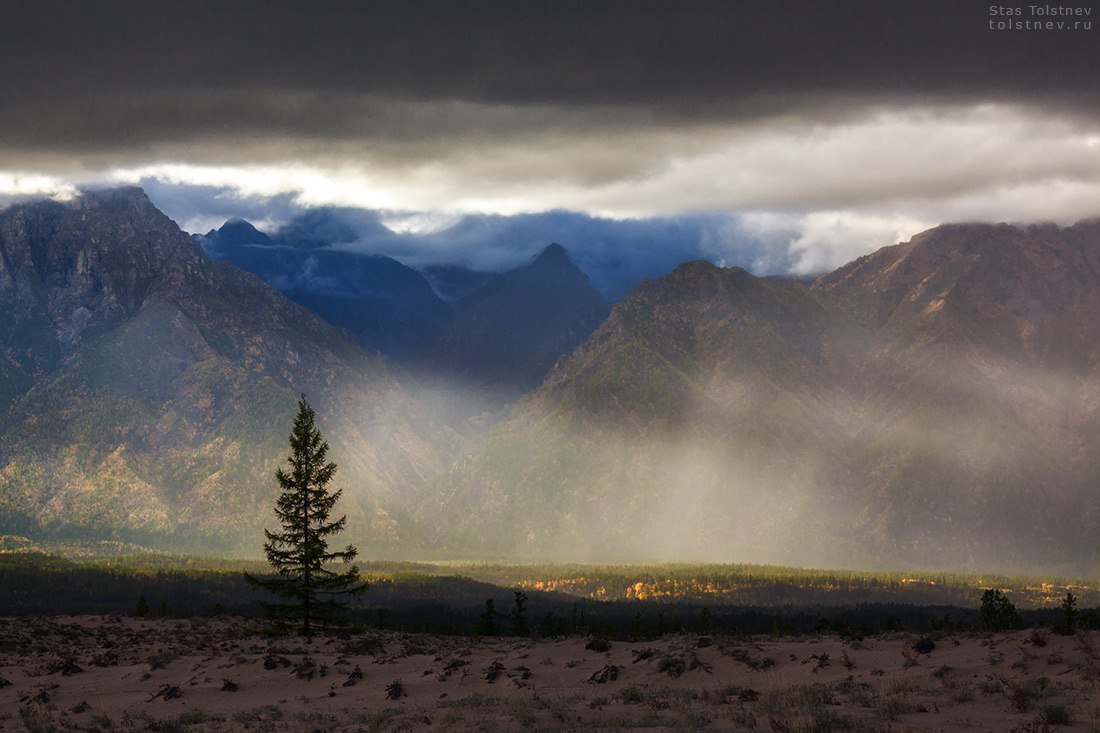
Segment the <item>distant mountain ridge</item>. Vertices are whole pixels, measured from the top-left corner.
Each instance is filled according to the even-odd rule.
[[[392,258],[334,249],[330,245],[356,241],[358,234],[334,216],[321,210],[309,212],[291,222],[272,238],[241,218],[230,219],[220,228],[195,237],[213,257],[230,261],[242,268],[257,275],[295,301],[314,311],[330,322],[346,329],[368,345],[383,353],[398,352],[416,342],[445,319],[450,310],[421,275]]]
[[[529,264],[511,271],[490,276],[482,286],[455,302],[453,314],[415,347],[403,362],[425,379],[460,385],[464,388],[492,393],[499,404],[508,404],[539,384],[557,360],[570,352],[593,332],[611,310],[609,305],[570,259],[562,245],[550,244]]]
[[[970,225],[940,227],[851,263],[807,286],[696,262],[638,288],[613,308],[610,317],[466,460],[442,477],[419,514],[441,546],[536,557],[638,559],[668,556],[868,567],[1057,568],[1093,573],[1100,567],[1100,513],[1094,508],[1100,461],[1100,222],[1084,222],[1071,228]]]
[[[14,205],[0,212],[0,532],[58,539],[105,539],[208,552],[258,552],[297,394],[307,392],[339,467],[350,538],[368,553],[611,561],[674,558],[826,566],[1000,570],[1093,575],[1100,570],[1100,318],[1100,221],[1066,227],[968,224],[940,226],[804,284],[694,260],[640,286],[610,309],[561,247],[551,245],[528,265],[465,288],[407,365],[440,379],[439,394],[256,277],[210,256],[135,189],[85,193],[74,201]],[[475,442],[443,395],[488,384],[527,390],[507,419]],[[267,236],[240,219],[219,228],[217,246],[237,250],[323,252],[340,224],[322,218],[304,225],[300,248]]]
[[[485,404],[473,411],[500,411],[541,381],[555,361],[585,339],[605,317],[610,307],[560,245],[550,244],[527,265],[501,273],[480,273],[457,265],[428,267],[423,275],[391,258],[332,248],[338,244],[355,241],[358,234],[331,212],[316,209],[297,218],[270,236],[241,218],[230,219],[220,228],[195,237],[214,258],[228,260],[265,280],[291,298],[412,370],[431,385],[474,390]],[[437,289],[448,296],[446,303],[437,293]]]

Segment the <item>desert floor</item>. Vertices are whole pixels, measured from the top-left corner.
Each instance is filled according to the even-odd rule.
[[[1066,636],[1045,632],[939,634],[925,639],[911,634],[875,636],[858,641],[831,636],[789,638],[674,635],[656,641],[610,642],[606,651],[590,639],[478,639],[381,632],[304,638],[258,636],[255,621],[242,619],[145,619],[90,617],[0,618],[0,730],[225,731],[468,731],[628,729],[654,731],[710,730],[813,731],[1100,731],[1100,634],[1092,631]]]

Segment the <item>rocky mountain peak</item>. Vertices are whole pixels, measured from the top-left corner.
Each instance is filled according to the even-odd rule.
[[[455,381],[496,394],[492,401],[506,404],[540,383],[558,358],[570,352],[589,335],[607,315],[610,306],[592,286],[588,278],[572,261],[562,246],[551,243],[528,265],[492,276],[482,287],[457,302],[454,313],[435,333],[428,336],[408,357],[407,361],[412,368],[434,380],[443,379]]]
[[[103,328],[135,314],[150,296],[176,294],[185,282],[193,283],[208,278],[208,263],[199,247],[151,203],[140,187],[85,192],[68,203],[41,202],[11,207],[0,213],[0,287],[8,306],[26,311],[41,310],[49,314],[50,325],[65,353],[73,347],[84,330]]]
[[[1053,359],[1078,364],[1096,360],[1100,333],[1094,314],[1100,309],[1100,250],[1096,245],[1096,226],[1087,222],[1064,229],[1050,224],[1021,227],[1004,224],[949,224],[918,234],[907,242],[879,250],[816,280],[812,289],[836,302],[854,318],[873,331],[883,330],[908,334],[902,342],[927,345],[947,340],[990,348],[1043,365]]]
[[[529,264],[504,275],[505,278],[515,279],[532,276],[541,279],[558,279],[563,281],[582,280],[587,284],[588,278],[575,264],[564,247],[556,243],[552,243],[543,249]]]
[[[74,199],[69,204],[74,207],[85,210],[131,208],[156,210],[143,188],[136,186],[126,186],[122,187],[97,189],[85,189]]]
[[[266,234],[260,231],[251,223],[240,217],[231,217],[219,228],[208,233],[206,239],[216,237],[220,245],[257,245],[270,246],[274,244],[271,238]]]
[[[554,265],[573,264],[569,256],[564,247],[556,243],[551,243],[542,250],[536,257],[533,263],[543,265]]]

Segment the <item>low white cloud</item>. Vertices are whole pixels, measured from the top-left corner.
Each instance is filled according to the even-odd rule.
[[[909,239],[915,234],[935,226],[936,222],[924,221],[902,216],[889,216],[848,211],[822,211],[803,214],[782,214],[763,212],[752,212],[741,217],[741,226],[761,240],[771,242],[775,250],[786,252],[790,262],[789,272],[798,275],[815,275],[834,269],[875,249]]]
[[[380,219],[382,224],[393,231],[402,234],[424,235],[443,231],[459,223],[461,216],[452,213],[395,211],[384,214]]]
[[[355,165],[324,167],[302,162],[288,162],[271,164],[235,166],[218,166],[184,163],[158,163],[135,167],[118,168],[108,171],[103,178],[110,182],[120,184],[134,184],[146,179],[154,179],[168,183],[197,186],[211,186],[233,190],[243,197],[273,197],[290,192],[301,206],[356,206],[364,208],[397,208],[398,201],[382,187],[376,185],[368,174]]]
[[[128,154],[128,160],[105,165],[103,157],[89,157],[68,169],[0,171],[0,198],[71,193],[74,186],[154,181],[167,185],[216,187],[242,199],[279,198],[284,207],[341,206],[382,210],[396,227],[412,232],[437,230],[469,212],[505,215],[563,209],[609,218],[667,217],[708,211],[746,214],[747,232],[782,248],[783,261],[800,273],[819,271],[946,221],[1070,222],[1100,214],[1100,121],[1067,113],[1008,104],[875,104],[854,102],[849,110],[814,118],[806,108],[770,118],[698,122],[625,117],[610,110],[510,109],[504,105],[422,105],[407,135],[395,135],[391,119],[386,136],[337,139],[259,137],[233,145],[178,142]],[[705,245],[721,260],[726,236],[717,231]],[[194,224],[215,221],[199,211],[176,216]],[[776,264],[763,254],[754,267],[766,271]],[[450,115],[462,122],[449,130],[440,122]]]
[[[71,182],[56,176],[32,172],[0,170],[0,203],[24,199],[45,197],[57,200],[68,200],[77,194],[77,187]]]

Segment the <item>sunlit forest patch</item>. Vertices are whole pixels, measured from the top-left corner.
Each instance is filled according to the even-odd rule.
[[[1100,582],[1080,579],[1012,577],[903,572],[867,572],[750,565],[676,564],[602,566],[592,565],[501,565],[367,560],[360,567],[371,586],[351,608],[352,622],[362,626],[461,634],[474,633],[490,599],[501,619],[507,619],[517,591],[528,597],[532,627],[546,636],[596,630],[613,635],[640,635],[712,628],[753,633],[777,630],[805,631],[862,628],[869,632],[889,628],[977,627],[977,609],[985,589],[996,589],[1020,609],[1029,624],[1055,623],[1067,592],[1078,598],[1082,624],[1094,623],[1100,600]],[[68,556],[23,550],[0,553],[0,615],[76,613],[133,614],[141,602],[152,613],[170,616],[258,615],[260,594],[244,580],[244,572],[268,572],[262,561],[144,553]]]

